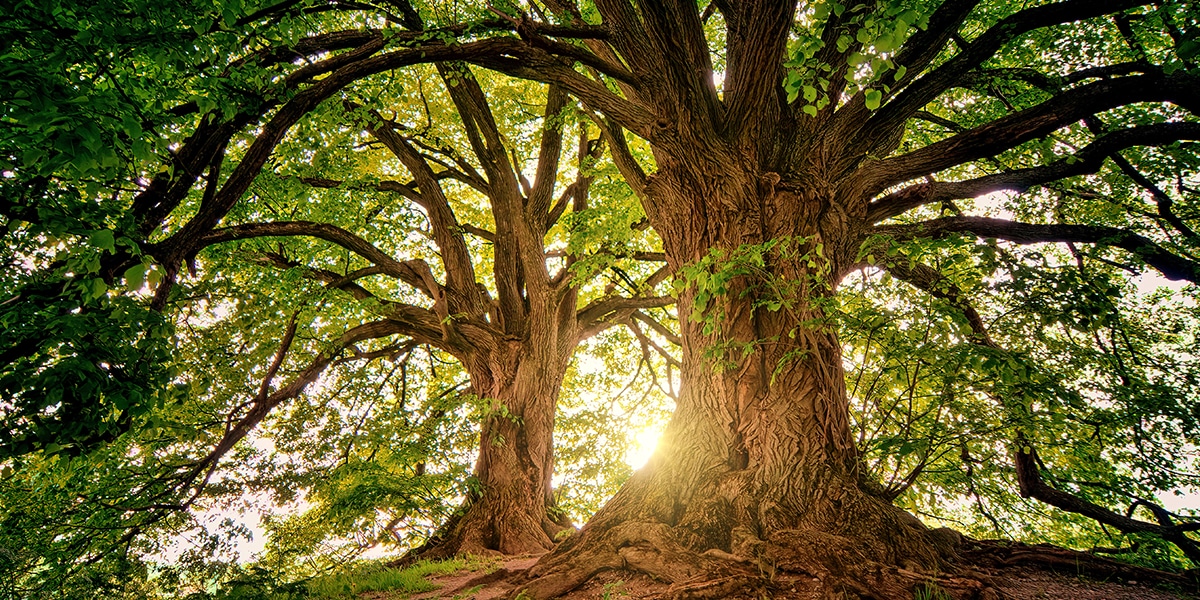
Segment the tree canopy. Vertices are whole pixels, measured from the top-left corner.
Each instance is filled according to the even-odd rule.
[[[1200,16],[1183,1],[931,2],[596,2],[218,1],[186,4],[123,2],[17,2],[0,10],[4,47],[0,157],[5,267],[0,275],[0,557],[6,594],[148,594],[172,578],[228,576],[233,529],[207,534],[195,511],[258,496],[297,515],[266,524],[273,540],[258,564],[285,571],[316,555],[322,570],[379,541],[432,552],[552,550],[530,572],[525,593],[538,598],[564,594],[606,568],[645,573],[698,596],[773,591],[761,568],[813,575],[805,590],[849,589],[864,597],[903,597],[929,577],[954,571],[959,541],[941,525],[969,534],[1122,550],[1141,563],[1172,569],[1200,559],[1196,517],[1162,499],[1196,489],[1200,427],[1200,190]],[[654,457],[630,479],[620,455],[649,419],[674,410]],[[173,568],[158,563],[168,539],[202,535]],[[878,566],[905,567],[859,589]],[[695,582],[698,573],[720,573],[721,586]]]

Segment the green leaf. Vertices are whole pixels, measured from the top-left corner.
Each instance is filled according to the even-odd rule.
[[[140,262],[127,269],[124,273],[124,277],[126,281],[126,288],[130,291],[135,291],[142,288],[146,281],[146,265]]]
[[[1183,40],[1177,45],[1176,52],[1177,56],[1183,60],[1191,60],[1200,55],[1200,39],[1194,37],[1192,38]]]
[[[89,280],[87,285],[90,292],[90,299],[97,299],[105,295],[108,291],[108,287],[104,280],[100,278],[94,278]]]
[[[101,249],[111,253],[115,253],[115,240],[113,232],[106,229],[102,229],[93,232],[89,234],[88,243],[93,247]]]
[[[146,271],[146,279],[151,289],[156,289],[164,275],[163,271],[160,269],[151,269]]]
[[[882,97],[882,92],[879,90],[872,89],[865,92],[865,104],[867,109],[872,111],[878,109],[880,105]]]

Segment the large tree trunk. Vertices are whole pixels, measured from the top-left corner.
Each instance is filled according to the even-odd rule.
[[[768,240],[785,240],[766,253],[761,264],[750,262],[709,305],[702,320],[687,319],[700,291],[693,284],[679,296],[683,346],[682,388],[675,413],[653,457],[578,534],[533,568],[527,593],[538,599],[563,594],[603,569],[632,569],[675,584],[681,594],[728,596],[747,586],[756,589],[784,582],[814,590],[872,590],[879,596],[911,594],[912,582],[883,576],[901,567],[935,567],[939,556],[919,521],[870,492],[874,486],[862,472],[851,433],[840,346],[832,324],[825,321],[822,305],[832,294],[852,232],[846,230],[846,219],[813,189],[779,185],[778,175],[756,173],[713,154],[688,160],[692,169],[660,158],[660,170],[652,181],[650,218],[663,237],[669,263],[676,269],[695,263],[716,248],[729,255],[743,245],[759,245]]]

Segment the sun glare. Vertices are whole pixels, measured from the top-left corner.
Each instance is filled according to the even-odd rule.
[[[634,444],[626,453],[624,460],[634,470],[641,469],[653,454],[662,434],[665,423],[655,423],[639,431],[634,437]]]

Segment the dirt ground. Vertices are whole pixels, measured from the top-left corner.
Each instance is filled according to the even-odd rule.
[[[1030,546],[1019,544],[990,545],[978,542],[963,553],[964,562],[974,565],[967,574],[984,582],[985,587],[970,600],[1170,600],[1198,598],[1196,579],[1127,565],[1107,559],[1047,546]],[[538,556],[525,555],[500,559],[499,566],[490,572],[465,571],[430,579],[440,587],[434,591],[413,595],[410,600],[490,600],[508,597],[516,586],[511,582],[537,561]],[[670,585],[642,575],[613,571],[599,574],[586,584],[565,596],[565,600],[645,600],[668,597]],[[747,598],[809,599],[802,584],[792,588],[785,579],[775,581],[770,590],[762,590]],[[914,600],[939,600],[947,597],[931,591],[918,591]]]

